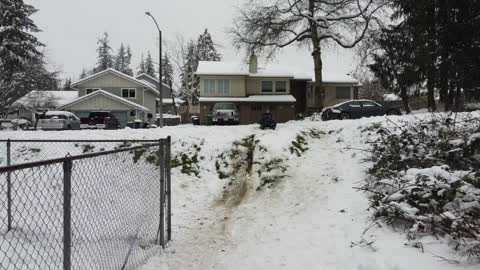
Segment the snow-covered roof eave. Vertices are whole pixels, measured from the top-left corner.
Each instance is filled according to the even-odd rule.
[[[149,78],[153,80],[158,84],[158,79],[150,75],[145,73],[142,73],[138,75],[135,78],[138,80],[144,81],[142,79],[138,79],[139,77],[144,76]],[[164,83],[162,83],[163,87],[165,87],[171,90],[170,86]],[[156,84],[155,87],[158,87]]]
[[[59,109],[65,109],[65,108],[80,102],[87,99],[91,98],[97,95],[102,94],[107,96],[120,102],[133,107],[142,111],[149,112],[151,111],[147,108],[143,106],[110,93],[104,90],[101,89],[81,97],[67,104],[60,106]]]
[[[75,87],[76,87],[86,82],[91,80],[108,73],[112,73],[131,81],[136,83],[152,91],[156,94],[158,95],[160,94],[156,88],[149,83],[146,82],[142,80],[137,79],[133,77],[123,73],[115,69],[111,68],[104,70],[91,75],[74,83],[70,86]]]
[[[201,97],[199,98],[199,102],[251,102],[262,103],[260,102],[269,103],[295,103],[296,101],[295,97],[291,95],[251,95],[253,96],[243,97]]]

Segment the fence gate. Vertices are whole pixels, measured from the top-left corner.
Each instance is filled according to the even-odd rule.
[[[0,270],[23,269],[134,269],[145,263],[171,240],[171,213],[170,138],[153,141],[136,141],[137,146],[122,144],[114,149],[28,163],[18,163],[11,165],[12,145],[26,143],[30,141],[6,141],[6,163],[10,166],[0,167]],[[48,141],[56,146],[73,142],[69,141]],[[81,141],[94,144],[101,141]]]

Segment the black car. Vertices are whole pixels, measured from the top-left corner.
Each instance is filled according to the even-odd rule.
[[[402,115],[400,109],[383,106],[373,101],[369,100],[353,100],[346,102],[342,103],[329,107],[325,108],[322,112],[322,120],[324,121],[336,119],[344,120],[347,119],[358,119],[364,117],[378,116],[389,115]]]
[[[83,129],[89,128],[100,129],[119,129],[120,126],[119,121],[112,112],[106,111],[93,111],[91,112],[90,112],[88,117],[84,118],[81,118],[81,123],[80,127]]]

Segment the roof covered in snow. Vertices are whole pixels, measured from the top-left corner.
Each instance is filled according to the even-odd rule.
[[[72,88],[80,85],[86,82],[107,74],[114,74],[121,77],[125,79],[136,83],[147,88],[148,89],[152,91],[156,94],[159,95],[159,93],[156,86],[144,80],[141,80],[128,75],[121,72],[112,68],[110,68],[103,71],[94,74],[76,82],[72,84]]]
[[[313,74],[293,71],[291,70],[281,69],[270,67],[264,68],[260,67],[257,73],[250,73],[247,66],[243,64],[234,62],[200,61],[196,74],[199,75],[208,75],[231,76],[267,77],[272,77],[291,78],[297,80],[315,81]],[[330,73],[323,71],[323,83],[338,83],[359,84],[359,81],[346,74],[340,74]]]
[[[94,97],[98,95],[103,95],[117,101],[125,104],[142,111],[149,111],[149,109],[134,102],[128,100],[116,95],[110,93],[104,90],[98,90],[86,95],[78,98],[71,102],[64,105],[59,108],[63,109],[72,105],[76,104],[80,102]]]
[[[200,97],[199,100],[201,102],[266,102],[271,103],[269,102],[280,103],[291,103],[296,102],[296,99],[291,95],[251,95],[253,96],[243,97]]]
[[[53,91],[55,90],[47,91],[39,91],[35,90],[30,92],[23,97],[16,101],[14,105],[21,106],[26,106],[34,100],[36,104],[49,103],[53,103],[57,106],[54,107],[59,107],[71,102],[78,98],[78,91]]]
[[[159,87],[156,84],[158,84],[158,78],[156,78],[145,73],[141,73],[134,77],[137,79],[146,82],[155,87]],[[164,83],[162,83],[163,87],[170,89],[170,86]],[[154,84],[155,83],[155,86]]]

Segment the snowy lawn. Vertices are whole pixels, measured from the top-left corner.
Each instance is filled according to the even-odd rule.
[[[422,269],[478,269],[478,265],[456,257],[443,239],[422,238],[424,252],[408,244],[406,233],[384,225],[372,223],[367,196],[354,188],[363,185],[369,165],[364,162],[366,155],[366,134],[362,134],[362,130],[373,123],[386,122],[385,117],[358,120],[322,122],[306,120],[282,124],[274,131],[260,131],[257,126],[211,127],[183,126],[149,130],[37,132],[0,132],[0,139],[14,138],[19,139],[38,138],[53,139],[156,139],[171,135],[173,140],[172,150],[176,167],[172,170],[173,198],[173,241],[163,253],[153,259],[141,269],[360,269],[364,270],[389,269],[401,270]],[[389,118],[395,121],[402,119],[414,119],[422,115]],[[452,264],[444,259],[460,259],[460,263]],[[62,149],[54,155],[62,153],[75,148],[69,145],[70,149]]]

